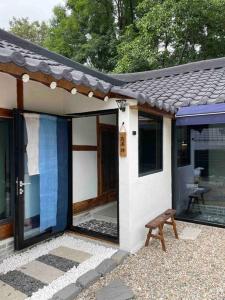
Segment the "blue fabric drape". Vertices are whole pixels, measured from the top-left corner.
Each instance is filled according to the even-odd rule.
[[[57,118],[52,116],[40,115],[40,131],[39,154],[40,182],[40,230],[41,232],[51,227],[56,226],[57,220],[57,209],[58,187],[58,170],[57,147]]]
[[[225,123],[225,103],[220,103],[222,104],[201,105],[192,106],[188,107],[183,107],[179,109],[176,115],[176,125],[179,126],[193,125],[214,124]]]
[[[57,143],[58,165],[58,191],[57,214],[57,224],[55,228],[56,231],[61,231],[65,229],[67,225],[68,203],[68,167],[69,169],[68,160],[68,121],[64,119],[58,117],[57,122]]]

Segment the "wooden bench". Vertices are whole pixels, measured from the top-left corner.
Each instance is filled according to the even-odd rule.
[[[178,235],[176,227],[175,219],[174,219],[176,211],[177,210],[171,209],[169,209],[145,225],[146,228],[149,228],[149,233],[148,231],[147,238],[145,243],[145,247],[149,245],[149,241],[151,237],[154,238],[159,239],[161,242],[162,247],[163,251],[166,251],[164,236],[163,231],[164,224],[172,225],[173,227],[173,229],[176,239],[178,239]],[[152,231],[153,229],[157,229],[158,227],[158,234],[153,234]],[[169,220],[170,218],[170,222]]]

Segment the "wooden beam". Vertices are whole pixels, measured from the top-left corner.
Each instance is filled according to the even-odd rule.
[[[97,146],[87,145],[73,145],[72,148],[73,151],[97,151]]]
[[[88,94],[91,90],[92,89],[83,85],[78,85],[71,82],[63,79],[57,80],[52,76],[47,74],[44,74],[38,71],[39,72],[31,72],[26,69],[22,67],[20,67],[12,63],[0,63],[0,72],[3,72],[11,75],[20,79],[24,73],[28,74],[29,75],[31,80],[39,82],[48,86],[49,86],[52,81],[56,81],[57,83],[57,87],[62,88],[68,91],[68,92],[72,91],[70,90],[75,87],[79,93],[87,96]],[[98,91],[94,91],[94,97],[98,98],[102,100],[103,100],[106,95],[109,95],[107,94],[103,94],[102,92]]]
[[[175,117],[172,113],[166,112],[157,108],[152,107],[148,104],[145,104],[141,105],[136,105],[130,106],[130,108],[136,110],[144,112],[155,115],[168,117],[172,119],[176,118]]]
[[[101,156],[100,133],[100,119],[98,114],[96,117],[96,125],[97,143],[97,177],[98,175],[97,182],[97,188],[98,196],[100,196],[102,191],[102,182],[101,165]]]
[[[103,194],[95,198],[90,199],[78,202],[73,203],[73,215],[78,214],[85,211],[92,209],[95,207],[117,200],[117,194],[115,191],[111,191]]]
[[[0,240],[8,238],[12,236],[13,234],[13,227],[12,223],[8,223],[6,224],[0,225]]]
[[[127,100],[130,99],[137,100],[135,98],[123,95],[121,95],[117,93],[110,92],[108,96],[109,96],[109,98],[123,99]]]
[[[98,127],[99,125],[100,129],[102,128],[105,129],[103,128],[110,130],[114,130],[118,127],[116,125],[101,123],[99,123]]]
[[[12,110],[3,108],[0,108],[0,117],[7,118],[12,118],[13,116]]]
[[[23,110],[24,108],[24,97],[23,82],[21,79],[17,79],[17,108]]]

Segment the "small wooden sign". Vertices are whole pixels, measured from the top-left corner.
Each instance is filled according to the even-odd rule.
[[[127,155],[127,136],[126,132],[120,132],[119,135],[119,141],[120,153],[120,157],[126,157]]]

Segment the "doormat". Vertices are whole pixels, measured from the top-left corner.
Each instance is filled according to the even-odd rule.
[[[196,240],[200,233],[201,233],[201,229],[192,227],[185,227],[181,233],[179,234],[179,238],[185,240]]]
[[[117,232],[117,225],[116,223],[100,220],[95,219],[91,219],[91,220],[78,224],[77,227],[84,229],[93,231],[95,232],[109,235],[113,237],[117,237],[118,233]]]
[[[45,300],[50,299],[53,295],[67,286],[75,282],[82,275],[95,268],[104,260],[111,257],[117,250],[94,243],[89,242],[65,235],[40,244],[19,254],[16,254],[4,260],[0,265],[0,288],[1,294],[0,298],[6,300],[11,300],[15,299],[22,300],[26,299],[35,300]]]

